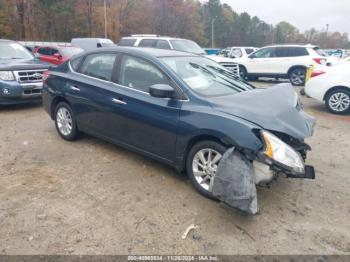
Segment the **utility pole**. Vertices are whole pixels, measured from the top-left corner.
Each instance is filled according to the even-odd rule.
[[[107,11],[106,0],[104,0],[104,24],[105,30],[104,28],[105,32],[105,38],[107,38]]]
[[[326,37],[325,46],[327,49],[328,45],[328,36],[329,28],[329,24],[326,24]]]
[[[216,18],[216,17],[212,19],[211,23],[211,27],[212,31],[211,29],[212,33],[211,31],[211,36],[212,40],[211,38],[212,42],[211,40],[212,44],[211,42],[211,47],[214,48],[214,26]]]

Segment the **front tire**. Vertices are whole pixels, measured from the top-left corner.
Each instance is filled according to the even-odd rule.
[[[244,66],[240,65],[239,68],[239,74],[241,78],[241,79],[246,80],[248,72],[247,74],[247,72],[246,68]]]
[[[304,68],[303,68],[300,67],[292,69],[289,73],[289,78],[292,85],[297,86],[301,86],[305,85],[306,77],[306,69]]]
[[[217,168],[221,159],[223,155],[227,149],[222,145],[216,142],[212,141],[203,141],[194,145],[189,152],[187,156],[186,166],[186,170],[190,180],[192,184],[198,192],[204,196],[212,199],[216,199],[212,193],[213,179],[216,173]]]
[[[327,96],[325,100],[327,109],[330,112],[336,114],[342,114],[340,115],[346,114],[350,112],[350,91],[343,89],[338,88],[330,92]]]
[[[56,106],[55,113],[55,123],[56,129],[59,134],[64,140],[71,141],[76,140],[78,136],[79,132],[76,123],[76,119],[72,109],[71,108],[67,103],[63,102],[61,102]]]

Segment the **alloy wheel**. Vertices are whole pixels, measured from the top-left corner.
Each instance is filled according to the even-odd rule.
[[[73,127],[73,122],[72,117],[68,109],[62,107],[58,109],[56,117],[57,125],[58,128],[60,133],[65,136],[69,136],[71,134]]]
[[[338,112],[344,112],[348,110],[350,106],[350,98],[348,94],[342,92],[338,92],[333,94],[332,94],[330,98],[329,99],[329,106],[333,111]]]
[[[207,191],[212,192],[213,180],[217,170],[220,161],[222,157],[220,153],[215,150],[208,148],[200,150],[196,153],[193,159],[192,166],[193,173],[195,178],[197,182],[201,187]]]
[[[304,83],[306,75],[305,76],[305,71],[301,69],[297,69],[299,70],[295,70],[291,73],[290,78],[291,81],[293,85],[300,85]]]

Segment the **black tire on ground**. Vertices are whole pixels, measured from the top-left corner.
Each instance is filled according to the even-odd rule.
[[[239,67],[239,73],[240,77],[244,80],[246,80],[247,76],[247,71],[245,67],[241,65]]]
[[[70,105],[64,102],[60,102],[56,107],[55,111],[54,118],[56,129],[60,136],[65,140],[69,141],[73,141],[77,139],[79,134],[79,131],[77,127],[76,120],[74,113]],[[58,118],[58,113],[61,109],[66,111],[66,117],[71,120],[69,125],[71,129],[65,133],[61,130],[63,129],[59,127]]]
[[[197,143],[190,150],[187,156],[186,163],[186,171],[189,178],[192,184],[197,191],[204,196],[211,199],[216,199],[211,192],[210,192],[202,187],[196,179],[196,178],[193,172],[193,161],[196,154],[200,151],[204,149],[210,149],[214,150],[220,154],[223,155],[227,149],[226,147],[219,143],[212,141],[208,140]]]
[[[336,88],[327,94],[325,101],[326,107],[329,112],[342,115],[350,113],[350,90],[348,90],[344,88]],[[336,103],[337,99],[339,102],[339,104]]]
[[[292,85],[297,86],[303,86],[305,85],[306,77],[306,72],[307,72],[305,68],[299,67],[297,67],[293,69],[289,72],[289,79]]]

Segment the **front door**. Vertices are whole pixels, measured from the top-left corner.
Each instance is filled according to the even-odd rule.
[[[119,132],[119,135],[125,143],[140,150],[144,151],[169,162],[173,162],[174,158],[177,132],[177,127],[182,101],[167,99],[153,97],[149,95],[149,87],[156,84],[163,84],[172,85],[171,80],[156,66],[152,63],[136,57],[124,55],[121,61],[117,87],[118,91],[114,97],[116,105],[120,110],[116,111],[115,116],[116,121],[114,126],[119,125],[115,132]]]
[[[275,48],[270,47],[268,48],[263,48],[259,50],[253,54],[249,56],[246,67],[249,74],[270,74],[275,73],[271,71],[271,62],[272,64],[275,58]]]

